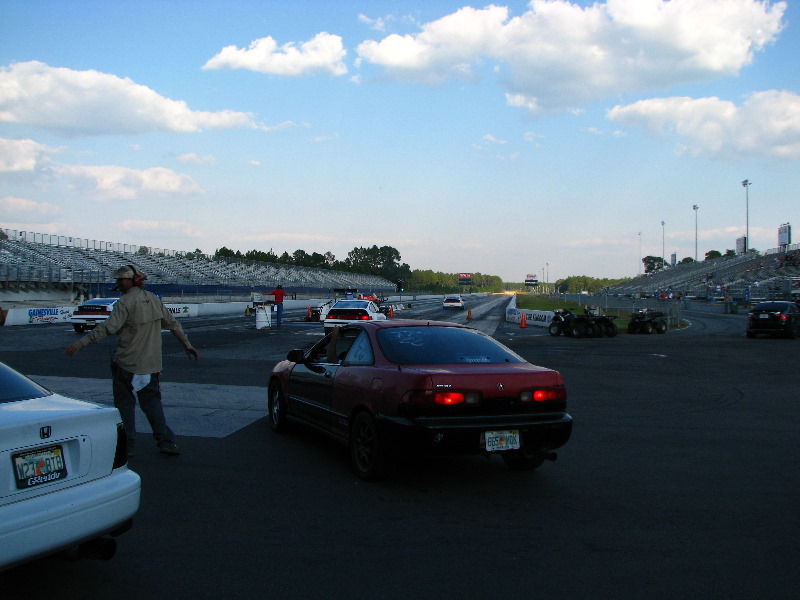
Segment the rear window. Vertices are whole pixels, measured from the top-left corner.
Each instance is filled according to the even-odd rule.
[[[384,329],[378,332],[378,342],[385,356],[393,363],[425,365],[442,364],[493,364],[526,362],[522,358],[490,337],[471,329],[437,326],[415,326],[413,327],[396,327]]]
[[[785,310],[788,308],[788,304],[784,302],[765,302],[758,305],[753,309],[757,311],[772,312],[780,312]]]
[[[0,362],[0,403],[6,403],[43,397],[51,394],[51,392],[16,372],[4,364]]]
[[[334,304],[334,308],[339,309],[345,308],[346,309],[367,309],[369,303],[365,301],[339,301]]]
[[[98,298],[92,299],[84,302],[83,305],[106,305],[111,304],[117,301],[117,298]]]

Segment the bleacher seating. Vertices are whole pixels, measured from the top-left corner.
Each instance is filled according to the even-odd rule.
[[[111,273],[122,264],[132,264],[148,274],[148,284],[159,284],[271,288],[282,284],[286,289],[328,291],[339,288],[353,288],[366,291],[379,291],[392,289],[394,284],[381,277],[372,275],[228,258],[213,257],[188,253],[169,255],[107,250],[6,239],[0,239],[0,282],[80,283],[95,282],[112,283]]]
[[[763,255],[752,253],[676,265],[635,279],[610,289],[609,293],[634,296],[657,296],[668,292],[690,298],[741,299],[783,296],[792,285],[792,279],[800,277],[800,265],[791,259],[788,265],[783,252]],[[793,258],[798,254],[797,249],[789,254]]]

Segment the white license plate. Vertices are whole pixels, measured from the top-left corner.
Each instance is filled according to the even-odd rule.
[[[760,320],[761,319],[767,319],[769,318],[769,314],[763,313],[759,315]]]
[[[518,430],[506,430],[502,431],[488,431],[484,433],[485,443],[485,449],[489,452],[494,452],[520,449],[520,436]]]
[[[63,455],[63,450],[61,446],[52,446],[22,453],[14,454],[13,459],[17,488],[24,489],[66,478],[67,470]]]

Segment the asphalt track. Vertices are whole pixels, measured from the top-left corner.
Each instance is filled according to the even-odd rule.
[[[270,433],[263,417],[268,370],[292,348],[308,346],[322,331],[293,314],[281,329],[258,330],[244,317],[197,320],[185,326],[202,359],[189,362],[169,334],[165,335],[164,397],[167,413],[184,454],[174,459],[157,453],[143,420],[132,468],[143,478],[142,506],[133,529],[120,538],[118,555],[109,562],[43,560],[0,574],[0,590],[26,590],[19,598],[483,598],[795,598],[800,587],[800,510],[796,506],[800,481],[799,340],[744,337],[744,316],[688,311],[689,327],[660,336],[630,335],[598,339],[551,338],[541,329],[502,322],[499,305],[482,313],[482,300],[470,300],[474,322],[530,360],[563,372],[576,428],[557,461],[525,475],[508,471],[496,456],[401,461],[390,480],[368,485],[351,474],[344,448],[301,428],[284,437]],[[108,403],[108,345],[94,344],[69,361],[60,352],[76,335],[62,325],[0,328],[0,357],[53,389]],[[435,304],[418,303],[402,316],[462,320],[466,314],[445,313]]]

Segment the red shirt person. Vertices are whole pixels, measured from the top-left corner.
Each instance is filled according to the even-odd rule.
[[[281,326],[282,319],[283,305],[284,297],[288,294],[283,290],[282,285],[278,285],[275,289],[270,292],[265,293],[268,295],[273,295],[276,307],[277,307],[277,325]]]

